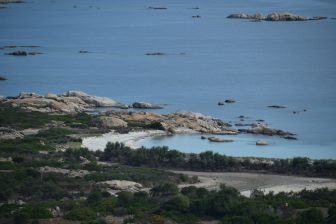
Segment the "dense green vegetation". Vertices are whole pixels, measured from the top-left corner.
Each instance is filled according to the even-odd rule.
[[[50,114],[38,112],[29,112],[22,110],[18,108],[5,106],[1,105],[0,108],[0,122],[1,126],[14,128],[14,129],[37,128],[43,127],[53,121],[64,122],[67,126],[77,128],[87,128],[94,125],[94,121],[93,123],[94,116],[85,113],[81,113],[73,115],[62,115]]]
[[[107,161],[118,162],[129,165],[136,166],[145,166],[161,168],[180,169],[185,169],[199,171],[262,171],[286,174],[290,174],[312,176],[336,177],[336,161],[332,160],[315,160],[312,162],[307,158],[303,158],[299,157],[291,159],[273,159],[271,163],[259,163],[253,162],[247,158],[245,159],[240,159],[219,154],[208,151],[198,154],[186,154],[175,150],[171,150],[166,147],[140,148],[135,150],[131,149],[123,144],[118,142],[116,143],[108,143],[104,151],[101,156],[101,160]]]

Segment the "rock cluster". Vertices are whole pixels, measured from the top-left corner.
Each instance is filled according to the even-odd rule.
[[[9,97],[1,102],[16,107],[20,107],[31,111],[48,112],[71,113],[76,113],[86,111],[96,107],[125,107],[125,105],[117,102],[109,98],[89,95],[83,92],[79,91],[70,91],[59,95],[53,94],[49,94],[45,96],[41,96],[34,93],[22,93],[16,97]]]
[[[129,123],[135,123],[148,124],[154,122],[160,122],[166,130],[172,133],[191,132],[211,133],[216,134],[238,134],[239,132],[235,129],[231,128],[231,125],[220,120],[210,117],[204,115],[199,113],[187,112],[178,112],[170,114],[164,115],[157,114],[153,113],[143,112],[112,111],[108,111],[103,113],[104,115],[120,119]]]
[[[256,20],[275,21],[299,21],[316,20],[320,20],[325,19],[328,17],[319,16],[309,17],[297,15],[292,13],[284,12],[274,12],[265,16],[259,13],[252,15],[244,13],[232,14],[227,17],[227,18],[234,19],[245,19]]]
[[[273,136],[275,135],[278,136],[288,139],[288,138],[295,139],[296,139],[295,134],[285,131],[278,129],[271,128],[264,124],[258,123],[251,125],[251,128],[247,129],[239,129],[240,132],[244,133],[259,134]]]

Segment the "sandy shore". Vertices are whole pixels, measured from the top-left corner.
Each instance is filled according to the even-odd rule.
[[[149,137],[161,135],[165,135],[167,133],[166,132],[158,130],[147,130],[149,131],[130,132],[126,134],[120,134],[113,131],[102,135],[100,136],[89,137],[83,138],[82,147],[85,147],[93,151],[100,150],[104,150],[105,147],[108,142],[121,142],[128,146],[132,148],[136,148],[141,147],[141,140],[142,140]]]
[[[322,188],[336,189],[336,179],[302,177],[278,175],[249,173],[207,172],[178,171],[173,171],[173,172],[186,174],[192,176],[198,176],[200,181],[199,183],[192,185],[198,187],[203,187],[209,190],[213,190],[218,189],[221,184],[233,187],[239,190],[242,194],[246,196],[250,196],[251,190],[256,189],[262,190],[266,193],[273,191],[274,193],[283,192],[289,192],[291,191],[296,192],[300,191],[304,189],[311,190]],[[180,187],[191,186],[189,185],[181,185]]]

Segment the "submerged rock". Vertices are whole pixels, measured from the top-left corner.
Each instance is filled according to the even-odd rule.
[[[148,7],[148,9],[159,10],[167,10],[167,8],[165,7],[150,7],[152,6]]]
[[[162,109],[163,107],[159,105],[149,103],[145,102],[134,102],[132,105],[133,108],[144,109]]]
[[[164,53],[160,52],[150,52],[145,54],[148,56],[159,56],[166,55]]]
[[[282,109],[286,108],[286,106],[280,105],[271,105],[267,107],[271,108]]]

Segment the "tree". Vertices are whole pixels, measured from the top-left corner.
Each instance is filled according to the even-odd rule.
[[[323,222],[323,215],[321,211],[321,210],[315,208],[311,208],[307,210],[306,210],[301,213],[300,214],[297,219],[296,223],[299,224],[322,224]]]

